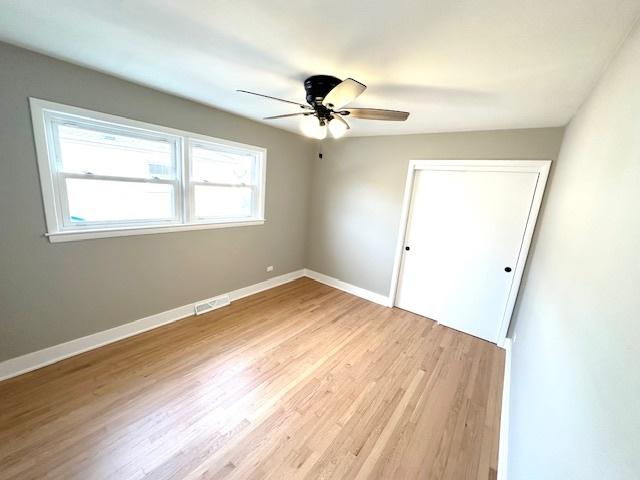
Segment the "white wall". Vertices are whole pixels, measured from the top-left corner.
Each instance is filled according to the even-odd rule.
[[[521,300],[512,329],[516,337],[513,349],[509,460],[509,480],[572,480],[628,480],[640,478],[640,245],[640,30],[636,30],[627,41],[590,97],[568,127],[559,159],[554,165]]]

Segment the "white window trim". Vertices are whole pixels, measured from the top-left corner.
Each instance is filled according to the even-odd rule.
[[[125,117],[118,116],[29,97],[36,152],[40,177],[47,232],[43,234],[53,243],[109,237],[151,234],[195,230],[261,225],[265,223],[265,205],[267,150],[263,148],[130,119]],[[180,198],[183,210],[180,214],[184,220],[178,224],[174,221],[158,224],[127,226],[86,228],[75,230],[63,227],[58,208],[64,208],[63,203],[55,200],[58,190],[54,187],[58,176],[52,168],[50,150],[51,146],[47,139],[45,112],[55,112],[83,117],[89,120],[95,120],[148,131],[152,133],[166,134],[182,138],[178,142],[179,169],[180,191],[176,193],[176,198]],[[191,162],[188,141],[199,141],[247,150],[252,150],[259,154],[260,160],[258,167],[258,192],[254,215],[248,218],[195,221],[190,218],[190,196],[188,191],[191,187],[188,176]]]

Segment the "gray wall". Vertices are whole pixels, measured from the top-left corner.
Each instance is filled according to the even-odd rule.
[[[509,480],[547,479],[552,480],[628,480],[640,478],[640,375],[637,370],[640,359],[640,96],[640,30],[636,29],[595,90],[568,127],[560,156],[551,175],[545,207],[538,221],[539,227],[520,303],[513,326],[514,342],[513,346],[509,462]]]
[[[387,295],[390,287],[404,187],[409,159],[556,159],[563,136],[563,128],[515,130],[350,138],[323,142],[320,148],[324,157],[313,162],[308,244],[308,268],[380,294]]]
[[[299,136],[86,69],[0,43],[0,360],[6,359],[106,329],[191,302],[262,281],[269,277],[305,267],[305,238],[310,161],[315,151],[315,145]],[[45,226],[28,103],[28,96],[36,97],[236,141],[262,146],[268,149],[266,210],[266,225],[258,226],[100,239],[51,245],[43,236]],[[267,265],[275,265],[274,274],[264,272]]]

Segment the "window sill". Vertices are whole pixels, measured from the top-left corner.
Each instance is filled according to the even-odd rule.
[[[248,220],[210,223],[141,227],[139,226],[133,227],[108,228],[89,230],[78,230],[48,233],[45,234],[51,243],[57,243],[102,238],[126,236],[132,236],[198,230],[238,227],[245,226],[262,225],[265,223],[265,219],[250,219]]]

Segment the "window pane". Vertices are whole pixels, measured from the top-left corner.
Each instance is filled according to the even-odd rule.
[[[174,215],[174,189],[172,185],[163,184],[111,181],[87,179],[74,179],[68,178],[66,182],[71,223],[94,222],[106,222],[140,220],[153,220],[172,219]]]
[[[62,165],[63,172],[75,173],[90,172],[97,175],[102,175],[126,177],[172,179],[176,177],[176,172],[173,151],[173,146],[169,141],[139,138],[122,134],[114,134],[77,126],[63,125],[57,125]]]
[[[249,187],[231,187],[209,186],[195,185],[194,190],[195,216],[201,218],[235,218],[250,217],[252,214],[252,189]]]
[[[234,153],[206,148],[197,145],[191,147],[192,169],[191,176],[194,181],[206,181],[212,183],[237,184],[254,184],[254,179],[255,159],[254,154]]]

